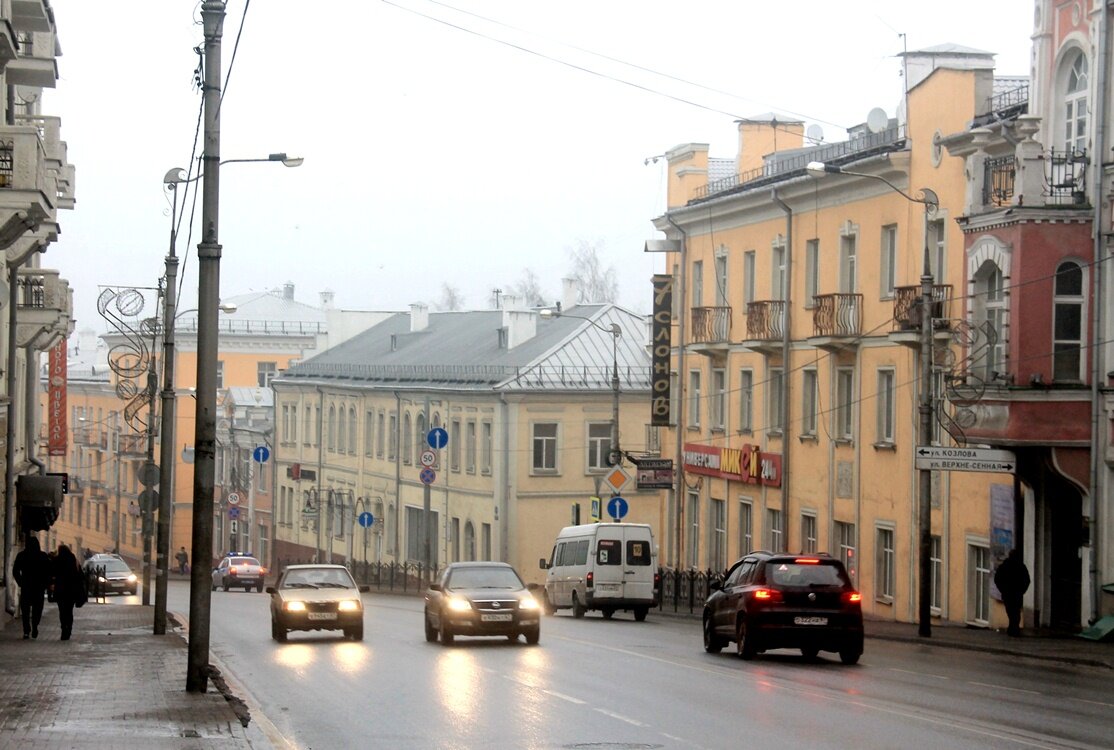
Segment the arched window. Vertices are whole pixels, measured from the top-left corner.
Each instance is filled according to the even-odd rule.
[[[467,521],[465,526],[464,535],[464,544],[463,559],[466,561],[472,561],[476,560],[475,536],[475,531],[472,521]]]
[[[1005,375],[1007,371],[1007,301],[1005,290],[1004,275],[998,265],[992,261],[986,261],[974,275],[975,287],[974,305],[976,326],[985,324],[987,341],[979,347],[979,359],[975,367],[979,376],[988,381],[994,379],[997,374]]]
[[[328,414],[327,437],[327,447],[330,452],[336,451],[336,409],[334,405],[330,405]]]
[[[403,464],[411,464],[412,448],[413,443],[412,441],[411,418],[408,412],[403,416],[402,454]]]
[[[1068,64],[1066,78],[1064,85],[1063,113],[1064,117],[1062,146],[1067,151],[1083,152],[1086,148],[1088,133],[1088,111],[1089,69],[1086,56],[1081,52],[1077,52]]]
[[[357,436],[358,425],[357,421],[355,407],[349,407],[348,434],[348,453],[355,455],[358,447]]]
[[[419,412],[416,417],[415,422],[415,446],[416,454],[420,456],[421,452],[425,450],[428,444],[426,441],[427,428],[426,430],[426,418],[424,412]]]
[[[387,539],[386,546],[388,555],[389,554],[398,556],[394,541],[396,537],[397,521],[397,512],[395,506],[389,505],[387,512]]]
[[[337,429],[337,443],[336,447],[338,452],[342,454],[346,452],[347,422],[346,414],[347,414],[346,408],[342,404],[339,409],[339,423]]]
[[[1083,371],[1084,359],[1082,355],[1084,343],[1084,272],[1080,264],[1073,261],[1065,261],[1058,266],[1054,284],[1053,337],[1053,380],[1058,381],[1084,381]]]

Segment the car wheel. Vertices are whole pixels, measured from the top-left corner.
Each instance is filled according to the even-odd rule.
[[[577,593],[574,592],[572,596],[572,610],[574,618],[583,618],[587,609],[580,603]]]
[[[710,616],[705,615],[703,629],[703,634],[704,648],[707,653],[719,653],[725,645],[722,637],[715,633],[713,622]]]
[[[438,631],[431,624],[428,613],[425,613],[423,618],[424,622],[424,633],[426,642],[435,642],[438,638]]]
[[[540,627],[536,627],[532,629],[524,632],[527,645],[538,645],[540,638]]]
[[[551,599],[546,595],[544,600],[543,607],[545,614],[552,616],[557,612],[557,608]]]
[[[839,652],[841,662],[846,665],[852,665],[857,664],[861,655],[861,651],[848,649],[844,649]]]
[[[346,638],[355,641],[363,641],[363,627],[362,625],[344,629],[344,634]]]
[[[256,589],[257,593],[262,593],[264,586],[262,580],[261,582],[257,584]],[[250,588],[249,586],[249,590],[250,592]]]
[[[648,612],[648,607],[644,606],[634,608],[634,617],[637,622],[644,622],[647,616]]]
[[[819,653],[819,649],[814,647],[802,647],[801,650],[803,657],[808,660],[812,660],[816,659]]]
[[[517,642],[519,635],[516,633],[513,634],[509,634],[506,636],[508,641],[513,643]]]
[[[736,633],[736,650],[738,657],[744,660],[749,660],[753,659],[757,651],[753,637],[749,637],[746,631],[745,620],[741,618],[737,624]]]
[[[602,612],[604,619],[608,619],[608,620],[612,619],[614,614],[614,610],[609,608],[604,608]]]
[[[230,589],[230,585],[227,579],[222,580],[222,587],[223,591],[228,592]]]
[[[272,619],[272,639],[278,642],[286,642],[287,638],[287,632],[285,628],[281,626],[279,622],[275,619]]]
[[[454,635],[448,623],[447,619],[443,615],[441,618],[439,634],[441,643],[444,646],[449,646],[453,644],[454,640]]]
[[[218,583],[214,582],[212,584],[212,591],[217,591],[218,587]]]

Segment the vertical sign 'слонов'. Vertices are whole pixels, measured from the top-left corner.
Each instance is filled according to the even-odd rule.
[[[671,336],[672,314],[673,279],[672,275],[658,274],[653,276],[652,364],[651,377],[651,390],[652,402],[651,425],[670,425],[671,405]]]

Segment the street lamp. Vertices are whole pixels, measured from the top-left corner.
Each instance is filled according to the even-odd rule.
[[[611,334],[613,339],[612,343],[613,363],[611,384],[613,399],[613,408],[610,452],[606,460],[609,466],[621,465],[623,454],[620,447],[619,432],[619,415],[620,383],[618,369],[618,358],[617,351],[618,341],[622,334],[622,327],[617,323],[613,323],[609,326],[604,326],[594,319],[557,310],[547,308],[540,311],[540,316],[544,319],[551,319],[559,317],[566,317],[579,319],[587,322],[596,328]]]
[[[924,446],[932,443],[932,419],[935,406],[935,386],[932,373],[933,293],[934,284],[928,239],[928,222],[939,206],[939,198],[935,192],[926,188],[920,189],[921,198],[913,197],[888,180],[878,175],[848,171],[839,166],[820,162],[809,162],[806,167],[807,174],[818,177],[828,174],[839,174],[881,181],[907,200],[925,206],[925,236],[921,282],[920,381],[919,408],[919,445]],[[919,528],[919,573],[918,634],[923,637],[931,637],[931,469],[920,469],[918,522]]]

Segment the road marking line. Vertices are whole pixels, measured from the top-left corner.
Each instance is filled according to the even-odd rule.
[[[1041,695],[1040,691],[1035,691],[1026,689],[1022,689],[994,684],[968,680],[966,684],[976,685],[976,686],[993,688],[998,690],[1002,690],[1032,695]]]
[[[602,708],[595,708],[594,710],[602,714],[638,727],[648,728],[649,725],[639,721]]]
[[[898,668],[892,668],[891,666],[890,671],[891,671],[913,675],[919,677],[930,677],[942,680],[948,680],[953,679],[947,676],[902,669]]]
[[[548,689],[542,689],[542,692],[556,698],[580,705],[586,705],[588,701],[586,701]]]

